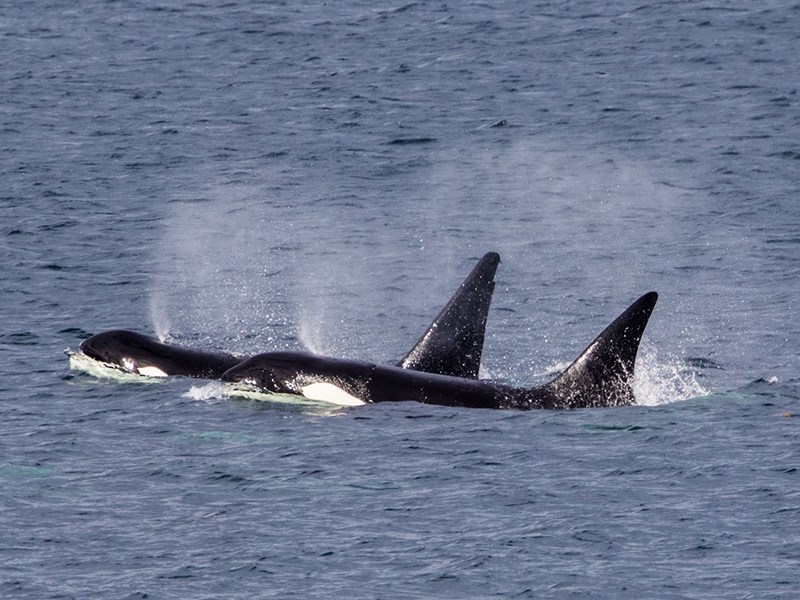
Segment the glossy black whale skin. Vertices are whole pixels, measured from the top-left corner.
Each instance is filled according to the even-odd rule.
[[[556,409],[629,405],[636,402],[632,387],[636,357],[641,339],[658,297],[657,292],[649,292],[638,299],[603,331],[565,371],[547,384],[537,387],[517,387],[481,380],[414,371],[364,362],[335,359],[295,352],[275,352],[256,355],[238,364],[222,375],[222,380],[252,386],[262,391],[303,395],[303,390],[315,384],[326,384],[364,402],[407,401],[461,407],[507,409]]]

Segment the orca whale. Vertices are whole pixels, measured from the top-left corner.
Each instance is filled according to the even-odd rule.
[[[638,299],[603,331],[594,340],[566,370],[550,382],[539,387],[515,387],[490,381],[376,365],[372,363],[328,358],[300,352],[273,352],[256,355],[234,366],[220,377],[223,381],[266,392],[299,395],[319,400],[327,400],[341,404],[358,404],[391,401],[407,401],[459,407],[509,409],[558,409],[628,405],[636,403],[632,387],[636,357],[641,339],[658,297],[657,292],[649,292]]]
[[[79,348],[81,353],[105,365],[130,373],[153,377],[164,377],[175,375],[208,379],[217,379],[226,371],[246,358],[229,353],[198,350],[177,345],[163,343],[155,338],[129,330],[109,330],[94,335],[82,341]]]
[[[494,287],[494,278],[500,259],[498,253],[490,252],[483,256],[434,320],[414,347],[398,364],[402,368],[467,378],[477,378],[482,354],[485,327]],[[223,373],[247,358],[228,353],[204,351],[161,342],[155,338],[128,330],[108,330],[89,337],[80,344],[80,352],[92,359],[125,372],[153,377],[179,375],[195,378],[218,379]]]

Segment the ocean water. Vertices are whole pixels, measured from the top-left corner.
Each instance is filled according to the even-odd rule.
[[[59,2],[11,0],[0,15],[0,182],[0,596],[8,598],[795,598],[800,591],[800,375],[798,371],[800,258],[800,4],[788,2],[425,2]],[[483,376],[524,384],[543,382],[571,359],[641,292],[661,293],[636,365],[637,407],[550,412],[481,411],[402,403],[345,409],[230,399],[217,383],[176,378],[157,383],[111,381],[70,370],[66,353],[92,333],[121,326],[193,346],[243,352],[294,348],[388,364],[403,357],[482,253],[494,250],[502,256],[486,339]]]

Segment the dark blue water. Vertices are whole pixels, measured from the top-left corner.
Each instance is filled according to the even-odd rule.
[[[781,2],[572,2],[416,3],[10,2],[0,18],[0,257],[0,526],[0,595],[10,598],[794,598],[800,588],[800,445],[800,325],[800,142],[800,5]],[[70,370],[65,352],[91,333],[120,326],[165,336],[184,344],[242,352],[306,348],[329,354],[388,363],[403,357],[479,256],[492,249],[503,256],[487,334],[483,374],[520,383],[537,383],[568,362],[633,299],[653,288],[662,294],[641,349],[636,385],[638,407],[523,413],[396,404],[341,410],[229,399],[212,383],[176,379],[156,384],[111,382]]]

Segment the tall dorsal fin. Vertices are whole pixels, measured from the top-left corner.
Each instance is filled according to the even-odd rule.
[[[403,368],[438,374],[477,379],[482,355],[486,322],[494,288],[494,276],[500,260],[499,254],[491,252],[483,256],[417,343],[398,365]]]
[[[635,400],[632,386],[635,362],[641,338],[658,298],[657,292],[649,292],[638,299],[603,331],[561,375],[544,387],[563,407],[578,406],[610,406],[634,404]]]

